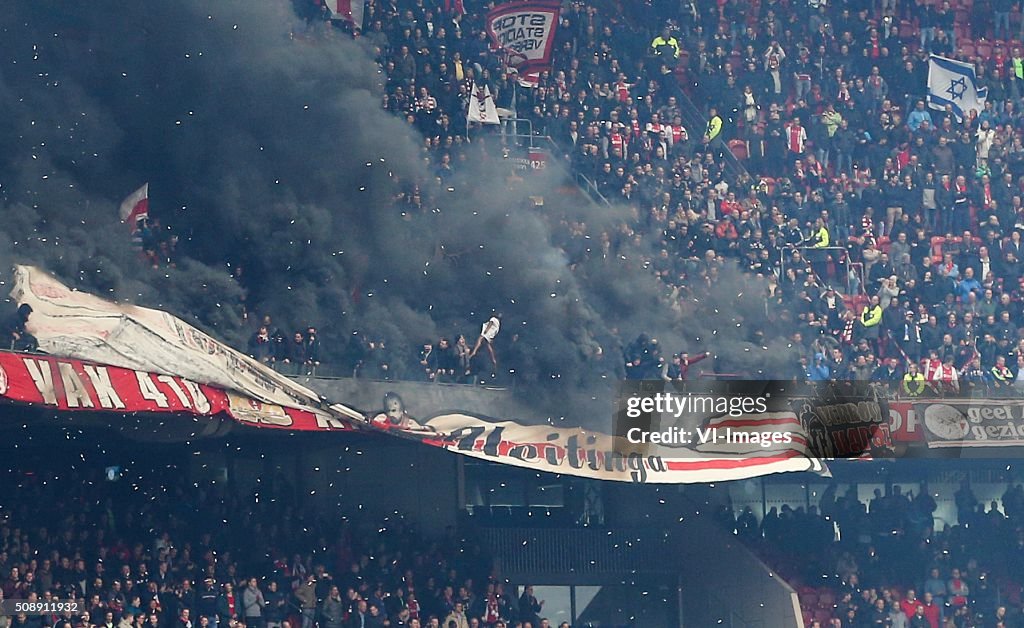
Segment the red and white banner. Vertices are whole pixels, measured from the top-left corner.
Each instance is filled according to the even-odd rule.
[[[538,72],[532,72],[520,74],[518,80],[519,85],[524,88],[535,88],[539,86],[541,72],[537,71]]]
[[[506,56],[507,65],[514,67],[522,74],[540,71],[551,67],[551,57],[559,16],[560,0],[529,0],[525,2],[510,2],[496,7],[486,16],[486,30],[491,39],[493,49],[502,51]]]
[[[445,14],[465,15],[466,13],[463,0],[444,0],[444,10]]]
[[[340,404],[327,405],[316,393],[166,312],[127,304],[114,303],[90,294],[71,289],[40,269],[28,266],[16,266],[11,298],[19,304],[27,303],[34,309],[25,329],[38,340],[40,350],[49,355],[82,360],[139,371],[187,378],[269,404],[305,410],[332,420],[362,419],[362,413]]]
[[[514,466],[597,479],[643,483],[695,483],[747,478],[772,473],[823,470],[823,465],[805,456],[803,439],[793,447],[753,448],[748,452],[723,452],[720,448],[697,457],[670,456],[656,451],[631,450],[608,435],[582,429],[524,425],[465,413],[444,413],[419,423],[408,414],[400,397],[390,392],[386,399],[387,407],[367,414],[361,421],[338,420],[318,413],[266,403],[186,378],[50,356],[0,351],[0,403],[49,408],[70,413],[105,413],[109,415],[164,414],[203,417],[225,416],[250,427],[302,431],[333,431],[368,430],[401,437],[471,457]],[[747,420],[747,429],[762,429],[758,422],[768,420],[776,430],[779,418]],[[799,430],[799,422],[793,414],[788,419]],[[205,435],[204,426],[195,427],[196,435]]]
[[[148,183],[146,183],[126,198],[122,202],[119,208],[119,216],[121,221],[129,225],[130,229],[134,231],[137,227],[138,221],[142,218],[148,217]]]
[[[29,303],[34,310],[25,328],[38,339],[40,349],[49,355],[0,352],[0,397],[5,401],[40,405],[62,411],[129,413],[163,412],[210,416],[222,413],[252,426],[300,430],[342,430],[356,428],[393,434],[466,455],[515,466],[596,479],[645,483],[685,483],[725,481],[781,472],[824,470],[821,462],[807,456],[805,435],[794,412],[783,417],[761,414],[730,418],[721,427],[762,430],[782,420],[795,437],[791,446],[754,451],[729,445],[701,451],[691,448],[665,451],[625,442],[620,438],[579,428],[557,428],[541,425],[523,425],[457,411],[436,415],[420,423],[409,415],[397,394],[386,395],[384,409],[368,413],[321,397],[315,392],[257,362],[165,312],[111,302],[70,288],[35,267],[17,266],[11,296],[16,303]]]
[[[222,413],[240,422],[261,427],[300,430],[353,430],[351,423],[329,419],[321,414],[265,403],[214,387],[184,378],[37,354],[0,352],[0,400],[72,412],[89,411],[96,412],[177,414],[208,418]]]
[[[797,435],[793,444],[774,448],[713,446],[710,451],[699,448],[670,448],[631,444],[613,436],[580,428],[558,428],[540,425],[525,425],[462,412],[446,412],[419,422],[408,414],[400,397],[389,393],[384,410],[368,419],[372,427],[464,455],[509,465],[594,479],[639,483],[672,484],[700,483],[742,479],[783,472],[826,472],[823,462],[807,456],[805,439],[797,433],[802,431],[795,413],[787,413],[786,424]],[[729,422],[745,424],[742,429],[764,429],[763,421],[771,422],[771,430],[778,430],[779,416],[758,415]]]
[[[916,412],[912,401],[889,401],[890,420],[889,424],[892,441],[906,443],[924,442],[925,438],[920,419]]]
[[[334,19],[343,19],[352,24],[354,28],[363,29],[364,15],[366,0],[327,0],[327,5],[331,12]]]

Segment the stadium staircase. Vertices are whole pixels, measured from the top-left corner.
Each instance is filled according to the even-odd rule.
[[[578,624],[594,618],[614,625],[755,628],[801,628],[805,625],[796,591],[734,537],[723,532],[706,516],[673,517],[671,521],[636,526],[622,521],[620,525],[573,528],[485,528],[477,535],[490,553],[501,558],[495,567],[501,577],[518,584],[582,586],[601,589],[575,610]],[[657,491],[661,497],[654,503],[664,508],[665,498],[694,513],[699,508],[677,491]],[[641,506],[645,501],[634,497],[651,487],[621,486],[631,505]]]

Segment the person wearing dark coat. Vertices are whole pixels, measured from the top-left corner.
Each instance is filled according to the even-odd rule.
[[[305,358],[306,374],[315,375],[315,369],[320,365],[321,359],[321,344],[315,327],[308,326],[304,341],[305,345]]]
[[[38,343],[35,337],[28,333],[26,326],[33,310],[29,304],[24,303],[19,306],[17,311],[4,325],[0,331],[3,335],[3,348],[18,351],[37,351]]]
[[[519,620],[523,622],[529,622],[534,626],[540,626],[540,621],[539,614],[543,608],[544,601],[538,601],[533,593],[533,585],[526,585],[519,601]]]

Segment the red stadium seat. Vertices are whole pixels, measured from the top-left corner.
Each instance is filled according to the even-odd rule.
[[[819,594],[818,603],[819,608],[829,609],[833,608],[835,601],[834,593],[828,590],[824,590]],[[859,311],[859,307],[853,311]]]
[[[910,40],[914,39],[918,32],[913,23],[908,20],[901,20],[899,31],[899,38],[902,40]]]
[[[932,256],[938,256],[941,260],[942,252],[942,248],[945,241],[945,237],[941,236],[934,236],[931,238]]]
[[[974,45],[970,43],[965,43],[958,46],[959,51],[963,54],[964,57],[969,59],[976,56],[976,51]]]
[[[831,619],[832,615],[832,609],[818,609],[814,614],[814,618],[818,621],[823,625],[824,625]]]
[[[1004,591],[1003,591],[1007,601],[1016,606],[1020,606],[1022,599],[1022,589],[1021,585],[1012,582],[1008,582],[1003,586]]]
[[[991,42],[984,41],[980,41],[975,43],[975,48],[978,55],[987,61],[991,58],[993,49]]]
[[[745,141],[737,139],[733,139],[728,142],[728,146],[733,155],[740,161],[748,159],[748,149]]]

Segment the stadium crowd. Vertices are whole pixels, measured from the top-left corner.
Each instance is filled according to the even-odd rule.
[[[1,628],[320,628],[438,627],[443,628],[548,628],[547,620],[539,616],[543,606],[527,584],[516,599],[509,584],[494,579],[491,563],[477,545],[451,534],[441,539],[427,539],[399,514],[375,525],[338,516],[302,502],[284,480],[273,480],[263,488],[264,499],[236,494],[222,486],[198,488],[168,474],[160,487],[124,479],[114,483],[80,472],[64,478],[25,473],[16,489],[11,485],[0,506],[0,600],[79,601],[78,612],[30,614],[0,611]]]
[[[283,477],[264,478],[259,499],[222,485],[188,483],[177,474],[162,474],[158,485],[140,478],[111,481],[101,473],[78,472],[66,477],[19,473],[0,506],[0,600],[78,601],[78,611],[37,616],[0,611],[2,628],[210,628],[339,628],[389,626],[492,627],[548,627],[542,605],[528,585],[517,590],[502,579],[479,545],[450,531],[443,538],[425,538],[407,519],[397,514],[377,523],[330,514],[307,501]],[[728,505],[708,514],[756,551],[798,590],[808,626],[950,628],[1015,627],[1024,621],[1024,485],[1010,483],[998,502],[980,503],[966,480],[953,496],[958,518],[937,530],[936,493],[925,484],[905,492],[897,484],[876,490],[871,498],[831,482],[816,507],[773,507],[760,522],[749,508],[734,512]]]
[[[1014,627],[1022,625],[1024,566],[1024,485],[1010,483],[998,502],[984,503],[978,500],[966,480],[954,494],[958,520],[936,531],[936,495],[923,482],[916,491],[903,492],[898,484],[875,490],[869,501],[859,500],[855,486],[842,494],[834,483],[822,493],[820,507],[772,507],[760,522],[748,507],[736,514],[728,505],[718,510],[719,522],[757,550],[798,588],[807,626],[872,626],[926,628]]]
[[[473,82],[488,84],[499,106],[531,120],[536,133],[551,136],[574,173],[585,176],[608,202],[632,207],[634,219],[602,231],[580,222],[553,225],[572,264],[633,254],[666,283],[666,294],[683,303],[738,265],[765,292],[766,320],[746,324],[752,338],[766,329],[785,329],[793,347],[793,377],[909,380],[908,395],[922,386],[959,390],[1002,387],[1024,375],[1021,308],[1024,146],[1021,141],[1024,69],[1019,4],[1008,0],[905,2],[735,0],[713,3],[669,0],[564,2],[551,67],[534,87],[524,87],[489,49],[482,18],[493,2],[368,1],[362,29],[354,29],[315,0],[297,0],[312,33],[346,31],[370,45],[386,76],[383,106],[424,134],[424,156],[435,166],[436,181],[413,186],[399,201],[404,211],[422,211],[433,188],[456,179],[481,131],[462,124]],[[929,52],[976,63],[978,86],[988,88],[988,103],[959,120],[952,110],[931,110],[924,103]],[[660,357],[662,372],[682,355]]]
[[[698,318],[707,293],[740,281],[764,295],[763,317],[746,317],[738,333],[755,345],[785,336],[790,350],[785,376],[815,380],[848,378],[886,381],[908,397],[935,392],[992,392],[1024,379],[1024,191],[1024,59],[1020,5],[1012,0],[916,1],[727,0],[713,3],[670,0],[563,2],[550,69],[530,88],[489,49],[483,18],[493,1],[367,0],[362,29],[333,14],[324,0],[294,0],[295,11],[307,21],[303,37],[353,36],[369,47],[383,71],[383,108],[406,120],[423,135],[423,157],[434,166],[435,180],[413,182],[395,202],[401,211],[425,213],[442,190],[459,183],[460,170],[483,150],[519,148],[496,131],[463,124],[472,84],[488,84],[499,106],[531,121],[534,132],[551,138],[570,170],[609,203],[630,207],[632,218],[606,229],[550,216],[552,233],[574,269],[591,263],[629,263],[637,273],[651,272],[663,282],[666,304]],[[287,373],[310,374],[330,355],[332,374],[438,381],[482,381],[517,368],[514,333],[488,338],[482,354],[476,333],[424,339],[419,347],[397,347],[373,329],[356,332],[341,346],[321,347],[315,327],[299,328],[291,335],[270,325],[253,331],[247,351]],[[603,352],[620,358],[611,373],[621,377],[685,378],[691,364],[719,349],[670,339],[660,345],[644,337],[613,339]],[[976,63],[977,85],[989,91],[983,110],[957,115],[925,106],[929,52]],[[177,237],[155,220],[136,236],[149,264],[173,267]],[[722,365],[712,358],[699,369],[718,372]]]

